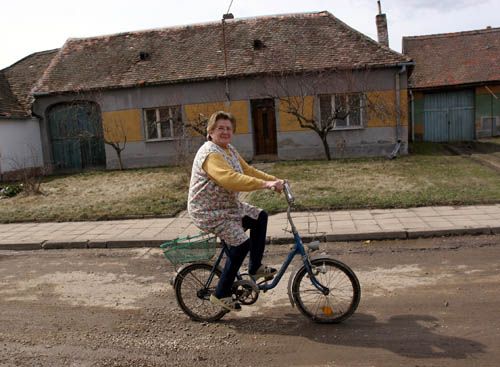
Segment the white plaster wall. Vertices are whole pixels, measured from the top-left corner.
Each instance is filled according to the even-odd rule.
[[[9,171],[13,171],[24,168],[35,167],[43,166],[41,140],[39,122],[35,119],[22,120],[14,119],[0,119],[0,173],[5,173]]]

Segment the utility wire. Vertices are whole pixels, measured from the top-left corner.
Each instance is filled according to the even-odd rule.
[[[230,4],[226,13],[227,14],[228,14],[232,5],[233,1],[234,0],[231,0]]]

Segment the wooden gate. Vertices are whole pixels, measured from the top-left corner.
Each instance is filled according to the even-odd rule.
[[[77,102],[60,104],[51,107],[48,113],[48,121],[52,150],[52,156],[55,170],[64,171],[80,170],[90,168],[103,168],[106,164],[102,122],[99,108],[96,103],[88,102]]]
[[[469,90],[449,92],[425,94],[424,101],[424,140],[435,142],[462,141],[469,141],[474,139],[474,92]]]
[[[257,100],[252,100],[251,105],[253,125],[254,138],[255,154],[256,158],[263,159],[275,159],[277,156],[277,138],[276,125],[274,101],[273,99],[261,99]]]

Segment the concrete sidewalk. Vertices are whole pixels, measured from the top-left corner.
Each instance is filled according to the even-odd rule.
[[[426,207],[402,209],[331,211],[327,212],[294,212],[293,217],[303,239],[315,238],[331,241],[401,239],[436,236],[469,234],[500,234],[500,204],[490,205],[455,207]],[[0,250],[20,250],[72,248],[155,247],[165,241],[173,239],[179,236],[194,235],[200,232],[186,216],[173,218],[142,219],[92,222],[30,223],[0,224]],[[285,213],[270,216],[268,230],[269,242],[274,243],[287,243],[293,240]]]

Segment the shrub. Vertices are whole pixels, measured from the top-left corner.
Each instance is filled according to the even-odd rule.
[[[23,184],[10,184],[8,185],[0,186],[0,198],[8,198],[16,196],[18,194],[23,191]]]

